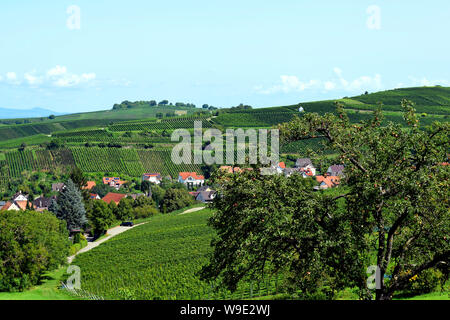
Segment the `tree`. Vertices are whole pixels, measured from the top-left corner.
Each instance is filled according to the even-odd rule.
[[[82,170],[77,167],[74,167],[71,172],[69,177],[78,188],[80,190],[87,185],[87,180],[82,171]]]
[[[87,221],[86,217],[86,213],[81,192],[71,179],[66,182],[64,190],[60,194],[57,201],[58,209],[56,215],[58,218],[66,221],[68,230],[73,230],[82,228],[86,225]]]
[[[22,211],[6,211],[0,214],[0,291],[11,291],[24,290],[34,285],[38,284],[44,273],[49,270],[52,270],[65,263],[68,254],[70,243],[68,239],[68,233],[64,222],[59,220],[52,214],[48,212]]]
[[[92,212],[88,218],[90,223],[94,230],[95,237],[98,237],[104,234],[112,224],[114,222],[115,218],[114,214],[110,207],[103,201],[94,201],[93,203]]]
[[[24,151],[25,150],[27,146],[26,143],[22,143],[18,149],[20,151]]]
[[[117,220],[122,221],[130,220],[134,217],[134,213],[132,204],[133,200],[129,198],[122,198],[117,206],[116,215]]]
[[[171,189],[166,190],[161,206],[164,210],[165,208],[165,212],[169,212],[177,210],[185,207],[190,205],[194,202],[192,197],[187,190],[179,189]]]
[[[351,124],[342,105],[337,104],[337,115],[309,113],[279,126],[281,137],[287,142],[321,137],[327,141],[327,147],[335,151],[345,166],[345,175],[339,188],[331,191],[312,192],[306,181],[295,177],[263,176],[250,172],[224,178],[219,176],[219,195],[213,204],[217,212],[210,222],[220,236],[213,243],[215,250],[209,265],[202,269],[202,278],[208,280],[219,279],[232,290],[243,277],[259,279],[265,273],[286,272],[292,280],[292,284],[306,294],[314,292],[315,288],[328,286],[335,290],[346,287],[358,286],[361,297],[371,298],[372,294],[367,287],[367,268],[373,264],[379,271],[379,287],[374,291],[377,300],[391,299],[395,292],[406,288],[410,279],[434,267],[448,267],[450,247],[448,237],[450,226],[448,197],[450,170],[448,165],[441,165],[446,158],[449,145],[449,123],[437,123],[422,129],[411,102],[404,100],[402,103],[407,129],[393,123],[382,125],[381,108],[375,111],[372,119],[356,124]]]
[[[151,186],[152,199],[155,201],[156,205],[156,206],[160,208],[160,206],[162,203],[166,190],[161,187],[155,184]]]
[[[71,172],[69,177],[79,189],[82,195],[84,200],[86,201],[90,199],[90,191],[86,189],[83,188],[87,186],[87,179],[84,174],[82,170],[77,167],[74,167]]]
[[[151,193],[151,184],[150,182],[145,180],[144,182],[143,180],[140,186],[140,190],[145,193],[147,194]]]

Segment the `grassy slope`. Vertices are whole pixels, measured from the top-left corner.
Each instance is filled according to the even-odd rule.
[[[68,294],[58,289],[61,277],[65,274],[66,268],[63,267],[57,270],[50,272],[45,275],[46,280],[43,281],[43,283],[29,290],[22,292],[16,292],[12,293],[6,292],[0,292],[0,300],[75,300],[75,298]]]
[[[212,230],[206,226],[206,222],[211,213],[208,209],[178,216],[184,209],[168,215],[161,215],[150,218],[149,223],[119,236],[86,254],[79,255],[74,262],[84,271],[82,281],[84,290],[112,299],[124,299],[124,292],[131,293],[133,298],[142,299],[151,299],[157,297],[165,299],[193,299],[210,297],[206,285],[198,280],[195,274],[207,260],[206,256],[211,250],[209,243],[213,236]],[[446,300],[450,298],[448,292],[444,293],[435,292],[433,293],[405,298],[396,298],[403,300]],[[290,299],[289,295],[283,294],[274,295],[275,291],[272,287],[270,291],[264,290],[259,296],[255,290],[253,299]],[[238,293],[233,296],[218,296],[213,298],[249,299],[249,287],[245,284],[238,289]],[[356,295],[345,295],[342,299],[358,299]]]

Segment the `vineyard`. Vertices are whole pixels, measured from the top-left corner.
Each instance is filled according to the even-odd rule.
[[[1,168],[0,175],[0,180],[4,182],[9,177],[21,177],[24,171],[49,171],[57,168],[58,167],[73,167],[74,163],[72,153],[68,150],[61,150],[51,151],[44,149],[37,149],[35,150],[29,150],[19,151],[17,150],[8,152],[4,154],[5,160],[0,161]]]
[[[71,131],[57,132],[53,134],[54,137],[63,140],[70,142],[89,141],[101,141],[104,139],[112,138],[112,134],[104,130],[98,129],[96,130]]]
[[[194,172],[201,173],[201,165],[191,164],[182,164],[176,165],[171,159],[171,149],[165,150],[138,150],[138,154],[144,168],[146,172],[156,172],[160,173],[164,175],[169,175],[174,178],[178,177],[179,172]]]
[[[255,283],[243,283],[234,294],[222,289],[214,293],[210,285],[199,280],[197,273],[208,260],[208,255],[211,251],[210,242],[214,236],[214,230],[207,225],[207,221],[211,214],[210,210],[206,209],[198,212],[182,215],[161,215],[153,217],[150,222],[113,238],[104,244],[88,252],[77,256],[73,263],[81,268],[83,290],[103,297],[107,299],[141,299],[145,300],[162,299],[168,300],[177,299],[241,299],[259,295],[273,294],[279,290],[280,279],[268,279],[259,285]]]
[[[151,121],[139,122],[133,122],[114,124],[108,128],[112,131],[132,131],[155,130],[166,130],[183,129],[194,128],[194,122],[198,121],[202,122],[202,128],[211,128],[212,124],[207,120],[203,117],[196,118],[190,117],[184,117],[182,118],[176,118],[166,119],[159,121],[155,120]]]
[[[295,113],[291,111],[274,112],[272,111],[256,111],[237,112],[229,113],[224,113],[215,118],[214,122],[226,127],[270,127],[283,122],[287,122],[291,120]]]
[[[77,167],[86,172],[113,172],[122,173],[137,177],[142,175],[144,171],[136,150],[134,149],[106,148],[94,148],[74,147],[69,149],[71,150]]]

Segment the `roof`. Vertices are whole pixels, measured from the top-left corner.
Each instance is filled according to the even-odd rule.
[[[287,167],[286,166],[284,162],[280,162],[279,161],[278,166],[283,169]]]
[[[341,174],[344,170],[344,165],[332,165],[328,168],[327,172],[334,174]]]
[[[89,190],[96,186],[96,182],[94,181],[87,181],[86,187],[85,185],[83,188],[84,189],[85,189]]]
[[[127,197],[130,197],[135,200],[139,197],[144,196],[146,195],[143,193],[138,193],[136,194],[127,194]]]
[[[63,188],[66,185],[63,183],[53,183],[52,185],[52,189],[53,191],[57,191]]]
[[[13,202],[9,201],[7,201],[0,210],[8,210],[13,204]]]
[[[200,191],[196,197],[196,200],[198,200],[201,195],[201,197],[202,199],[211,201],[212,200],[214,199],[215,191],[202,191],[201,193]]]
[[[206,186],[202,186],[197,189],[197,192],[207,191],[211,191],[211,188],[209,186],[205,185]]]
[[[311,159],[309,158],[298,158],[296,162],[296,167],[305,167],[309,165],[313,166]]]
[[[179,175],[183,180],[185,180],[190,177],[191,177],[197,180],[204,180],[204,176],[202,175],[197,175],[197,173],[195,172],[180,172]]]
[[[55,196],[51,196],[53,197],[47,197],[49,198],[44,197],[40,197],[36,198],[33,202],[33,205],[37,208],[47,208],[49,207],[52,200],[53,199],[55,199],[56,201],[57,197]]]
[[[125,198],[127,196],[126,194],[122,194],[114,193],[110,192],[102,199],[103,201],[109,204],[112,200],[113,201],[117,204],[119,203],[121,199]]]
[[[253,170],[253,168],[246,168],[242,169],[239,167],[226,166],[222,166],[218,169],[224,171],[226,171],[228,173],[240,173],[244,171],[244,170],[248,170],[249,171]]]
[[[100,196],[98,194],[90,193],[90,197],[91,199],[95,199],[96,198]]]
[[[116,185],[121,185],[127,182],[125,181],[121,181],[119,177],[104,177],[103,179],[103,183],[106,184],[114,183]]]
[[[330,188],[339,185],[340,181],[340,177],[338,176],[316,176],[316,180],[320,183],[324,183]]]
[[[156,177],[157,179],[161,179],[161,174],[159,173],[145,173],[144,172],[143,177]]]

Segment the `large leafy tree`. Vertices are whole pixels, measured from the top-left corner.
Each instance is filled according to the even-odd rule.
[[[68,180],[65,186],[57,200],[57,210],[56,215],[58,218],[66,221],[68,230],[73,230],[82,228],[87,224],[86,212],[82,196],[80,191],[71,179]]]
[[[92,209],[88,217],[90,224],[94,229],[94,233],[96,237],[100,236],[105,233],[115,220],[114,213],[108,205],[108,204],[103,201],[93,201],[92,205]]]
[[[59,220],[52,214],[48,212],[22,211],[4,211],[0,215],[0,291],[12,291],[23,290],[39,283],[42,276],[46,271],[54,269],[65,263],[69,248],[70,243],[68,239],[68,233],[64,222]]]
[[[164,197],[160,205],[163,209],[164,212],[169,212],[177,210],[185,207],[190,205],[194,203],[192,196],[188,192],[188,191],[184,189],[170,188],[165,192]]]
[[[220,193],[213,205],[217,211],[210,222],[219,234],[213,243],[215,250],[210,263],[201,271],[204,279],[220,279],[232,290],[243,277],[259,278],[264,274],[284,270],[292,275],[293,283],[304,292],[313,291],[315,285],[326,285],[334,289],[356,285],[360,288],[361,296],[368,298],[372,296],[367,287],[367,266],[377,265],[378,284],[376,290],[376,300],[391,299],[394,293],[405,288],[411,278],[433,267],[448,268],[450,221],[448,197],[450,170],[445,163],[449,146],[449,123],[434,123],[431,127],[422,128],[411,102],[403,100],[405,127],[392,123],[384,124],[381,109],[375,111],[372,120],[351,124],[343,107],[337,103],[337,115],[309,113],[279,126],[282,138],[287,142],[322,137],[329,148],[335,150],[345,167],[345,175],[339,188],[330,192],[311,192],[311,186],[297,177],[262,176],[256,173],[248,172],[239,175],[219,176]]]

